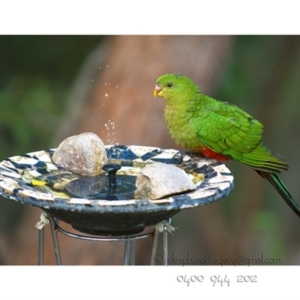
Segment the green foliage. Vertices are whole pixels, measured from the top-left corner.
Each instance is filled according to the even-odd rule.
[[[81,65],[86,57],[102,38],[95,36],[1,36],[0,41],[0,138],[1,147],[0,152],[0,159],[13,155],[53,147],[49,144],[55,131],[59,126],[70,90]]]
[[[72,84],[80,66],[89,53],[103,38],[98,36],[1,36],[0,39],[0,87],[2,88],[13,78],[20,76],[24,76],[27,78],[43,78],[51,83],[56,83],[60,82],[61,85]]]
[[[12,155],[19,154],[18,151],[35,151],[37,147],[44,146],[49,147],[48,141],[51,139],[53,132],[59,123],[61,117],[64,110],[64,103],[63,99],[67,99],[67,89],[63,90],[57,88],[52,89],[50,83],[44,80],[36,79],[28,80],[21,78],[10,81],[8,85],[0,91],[0,101],[1,105],[0,116],[0,131],[1,155]]]
[[[260,235],[262,239],[266,244],[265,253],[268,257],[282,257],[285,251],[285,245],[284,240],[282,234],[278,234],[280,231],[280,225],[278,222],[275,212],[262,210],[257,213],[253,219],[253,227]]]
[[[221,82],[222,82],[218,90],[218,95],[221,100],[230,102],[239,106],[251,114],[251,110],[254,111],[253,104],[256,104],[259,87],[265,79],[268,74],[268,59],[267,57],[270,46],[269,44],[274,43],[274,38],[262,36],[239,36],[234,41],[234,46],[225,72]]]

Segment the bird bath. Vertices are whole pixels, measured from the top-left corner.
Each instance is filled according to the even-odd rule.
[[[204,158],[189,152],[145,146],[107,145],[105,147],[109,164],[117,164],[121,170],[116,170],[110,166],[106,166],[111,173],[104,175],[100,178],[94,177],[85,178],[67,171],[60,170],[56,167],[51,158],[55,149],[38,151],[8,158],[0,162],[0,194],[7,198],[12,199],[18,202],[41,208],[50,218],[53,226],[57,229],[59,220],[72,225],[78,231],[98,236],[115,237],[127,237],[132,239],[143,231],[146,227],[155,225],[173,216],[182,210],[212,203],[229,194],[233,187],[233,176],[225,165],[214,160]],[[197,184],[196,189],[192,191],[155,200],[149,199],[134,199],[133,195],[136,176],[140,169],[152,161],[155,161],[179,166],[192,176],[203,174],[203,181]],[[65,190],[59,190],[52,188],[57,183],[75,177],[76,179],[67,184]],[[113,174],[117,172],[115,179]]]

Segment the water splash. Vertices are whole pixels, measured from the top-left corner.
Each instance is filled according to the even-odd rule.
[[[120,144],[116,141],[116,139],[117,131],[115,130],[119,127],[118,126],[113,119],[109,119],[107,123],[104,124],[106,131],[106,135],[107,144],[116,145]]]
[[[105,136],[106,134],[106,144],[116,145],[120,145],[119,144],[116,140],[117,133],[117,129],[118,127],[113,119],[111,118],[112,119],[108,119],[107,123],[104,124],[105,130],[102,130],[101,133]],[[109,88],[107,87],[111,86],[111,83],[109,82],[104,82],[104,87],[105,87],[103,92],[104,97],[102,96],[102,104],[103,108],[106,104],[109,96]],[[101,70],[109,67],[109,64],[106,65],[97,67],[100,69],[98,70]],[[115,85],[115,88],[118,88],[119,86],[120,85]],[[105,89],[108,88],[108,90]],[[110,101],[112,100],[110,99],[109,99]]]

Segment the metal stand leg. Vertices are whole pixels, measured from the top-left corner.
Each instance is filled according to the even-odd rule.
[[[155,263],[157,259],[157,251],[159,235],[159,230],[155,229],[154,235],[154,239],[153,243],[151,256],[150,263],[151,265],[155,265]]]
[[[163,230],[163,257],[164,265],[168,265],[168,232],[167,227],[168,226],[164,225]]]
[[[44,263],[44,228],[43,228],[39,230],[38,248],[38,265],[43,265]]]
[[[62,262],[60,252],[58,240],[56,230],[56,226],[53,218],[51,217],[49,217],[51,229],[52,237],[53,241],[54,249],[57,265],[62,265]]]
[[[128,240],[126,241],[125,242],[125,246],[124,261],[124,265],[134,265],[135,263],[135,241],[133,240]]]
[[[168,225],[170,225],[171,219],[167,220],[169,221],[164,221],[159,223],[155,226],[154,239],[152,249],[150,264],[154,266],[157,260],[161,261],[161,254],[163,257],[163,263],[164,265],[168,265]],[[162,255],[160,252],[160,256],[158,259],[157,255],[158,241],[160,232],[163,232],[163,251]]]

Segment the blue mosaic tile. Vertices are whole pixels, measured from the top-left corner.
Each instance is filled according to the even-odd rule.
[[[45,162],[43,161],[36,161],[38,162],[34,165],[33,166],[36,170],[43,174],[46,174],[47,172],[47,166]]]
[[[32,168],[32,165],[31,164],[19,163],[13,161],[9,159],[6,160],[13,164],[13,166],[17,169],[23,169]]]
[[[120,154],[119,159],[124,160],[133,160],[138,158],[138,156],[130,149],[124,149]]]
[[[162,151],[157,149],[156,149],[152,151],[147,153],[142,156],[141,155],[141,159],[145,161],[154,157],[161,153],[162,153]]]
[[[119,159],[119,157],[122,151],[123,150],[115,147],[111,147],[111,148],[106,149],[106,151],[108,159]]]
[[[214,171],[215,172],[211,172],[207,174],[205,174],[205,179],[210,179],[214,177],[217,177],[218,175],[218,173]]]

